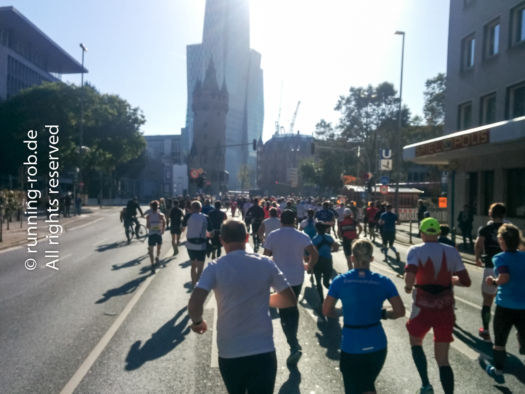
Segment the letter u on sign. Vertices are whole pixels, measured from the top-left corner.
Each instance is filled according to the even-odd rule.
[[[381,159],[391,159],[392,157],[392,150],[390,149],[381,149]]]

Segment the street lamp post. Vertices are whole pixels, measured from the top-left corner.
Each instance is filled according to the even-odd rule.
[[[80,111],[79,134],[79,165],[78,180],[77,197],[79,197],[78,194],[80,194],[80,189],[83,188],[83,174],[82,170],[83,148],[83,129],[84,95],[84,55],[87,49],[83,43],[80,43],[79,45],[82,51],[82,56],[81,81],[80,104]]]
[[[396,159],[394,167],[396,171],[396,180],[394,201],[395,211],[399,216],[399,179],[401,171],[401,163],[402,159],[401,150],[401,140],[402,118],[402,100],[403,78],[404,57],[405,37],[405,31],[396,31],[394,34],[403,36],[402,37],[401,68],[400,75],[399,101],[398,118],[398,135],[396,139]]]

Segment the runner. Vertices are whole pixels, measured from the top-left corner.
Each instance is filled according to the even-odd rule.
[[[311,239],[317,234],[316,228],[315,224],[316,225],[314,217],[314,210],[312,209],[308,209],[307,212],[307,218],[303,220],[300,224],[300,229],[308,235]]]
[[[386,358],[387,348],[387,341],[385,333],[380,322],[381,319],[396,319],[405,315],[405,308],[394,283],[387,277],[370,271],[370,263],[373,259],[373,245],[370,241],[363,239],[354,242],[352,259],[355,269],[349,264],[349,271],[336,277],[332,283],[323,306],[323,314],[328,317],[338,318],[341,312],[335,308],[337,300],[342,299],[344,324],[341,347],[340,370],[342,374],[346,393],[375,393],[374,383],[381,370]],[[392,307],[391,311],[382,308],[384,300],[388,300]]]
[[[170,231],[172,238],[173,255],[175,256],[179,253],[178,246],[180,241],[180,237],[182,225],[181,221],[184,215],[183,211],[179,207],[179,201],[173,198],[172,204],[173,206],[170,212]]]
[[[283,273],[292,287],[297,298],[299,296],[304,278],[305,268],[308,272],[312,271],[318,259],[318,253],[308,236],[295,228],[295,213],[290,210],[284,210],[281,216],[281,228],[270,233],[264,244],[264,255],[268,256],[272,256],[276,264]],[[290,354],[287,360],[287,364],[296,364],[299,360],[302,354],[302,349],[297,339],[297,335],[299,320],[299,312],[297,306],[287,308],[283,308],[279,309],[282,327],[290,347]],[[303,265],[304,251],[308,252],[308,265]]]
[[[148,230],[148,252],[150,259],[152,269],[152,273],[155,273],[155,266],[159,264],[159,259],[162,242],[162,236],[164,233],[166,225],[166,220],[164,214],[160,212],[159,207],[159,202],[156,200],[150,202],[150,207],[151,211],[146,218],[146,227]],[[157,245],[157,250],[156,257],[154,262],[154,257],[153,250],[155,245]]]
[[[353,214],[351,208],[345,208],[343,214],[344,218],[339,225],[339,238],[342,239],[343,246],[343,250],[346,258],[348,267],[351,268],[352,264],[351,254],[352,242],[359,237],[362,231],[361,225],[353,218]]]
[[[435,356],[439,369],[441,383],[445,394],[454,393],[454,376],[448,360],[448,353],[450,344],[453,340],[452,334],[455,319],[453,285],[470,287],[471,281],[458,252],[454,247],[437,242],[440,231],[439,222],[432,217],[421,220],[420,233],[423,243],[411,247],[408,252],[405,279],[405,290],[408,294],[412,293],[413,302],[411,315],[406,325],[410,338],[413,359],[422,381],[422,387],[419,393],[430,393],[434,391],[428,379],[426,358],[422,346],[423,339],[429,330],[433,327]]]
[[[316,221],[324,225],[329,229],[330,228],[335,225],[335,216],[334,212],[330,209],[330,201],[325,201],[324,203],[323,201],[322,209],[318,211],[315,215]],[[328,230],[326,231],[329,232]]]
[[[226,387],[229,393],[250,393],[271,394],[274,389],[277,367],[277,362],[273,337],[272,323],[268,307],[285,308],[296,305],[296,297],[282,273],[270,259],[254,254],[246,253],[245,247],[248,234],[244,223],[230,219],[223,224],[220,236],[227,255],[208,265],[192,293],[188,305],[188,313],[193,323],[190,328],[199,335],[207,332],[207,325],[203,318],[204,304],[210,291],[214,290],[218,307],[217,338],[219,369]],[[270,295],[270,286],[277,292]]]
[[[210,241],[212,250],[211,251],[211,258],[213,259],[217,258],[221,256],[221,244],[219,236],[222,223],[227,219],[226,213],[221,210],[221,202],[217,200],[214,204],[214,210],[209,211],[208,218],[209,219],[211,236]]]
[[[259,227],[264,219],[264,212],[263,208],[259,204],[259,200],[256,198],[254,198],[252,207],[247,211],[246,216],[248,222],[251,223],[252,229],[252,234],[254,250],[257,253],[260,245],[260,241],[258,235],[258,231]]]
[[[187,227],[186,242],[186,246],[191,263],[191,278],[192,286],[195,286],[203,270],[205,260],[206,256],[207,232],[209,224],[207,216],[201,213],[202,206],[200,201],[194,200],[196,201],[191,202],[191,212],[185,215],[182,223],[183,227],[183,232]]]
[[[496,308],[493,325],[495,340],[493,350],[493,365],[487,365],[486,370],[489,375],[495,379],[497,383],[504,383],[503,371],[506,357],[505,346],[512,326],[517,327],[519,350],[520,354],[525,354],[525,349],[523,345],[525,341],[525,285],[525,252],[518,251],[522,235],[517,227],[509,223],[505,223],[499,227],[497,238],[502,252],[493,257],[495,277],[491,275],[486,277],[485,282],[488,286],[497,287]]]
[[[337,251],[339,244],[329,235],[325,234],[326,227],[318,222],[316,225],[317,235],[313,237],[312,241],[313,245],[317,248],[319,255],[318,261],[315,265],[313,271],[316,281],[316,287],[322,304],[324,300],[323,289],[323,285],[328,289],[330,286],[330,282],[332,277],[333,267],[332,251]]]
[[[388,248],[395,252],[397,263],[400,263],[400,254],[394,246],[396,226],[396,224],[399,224],[398,216],[392,212],[392,204],[387,204],[386,208],[386,212],[382,213],[380,217],[379,223],[382,228],[382,243],[383,245],[382,250],[384,254],[384,261],[387,262],[388,260]]]
[[[497,292],[497,287],[486,285],[486,278],[489,276],[494,276],[494,272],[492,259],[496,254],[501,252],[500,246],[497,237],[498,230],[503,223],[506,212],[504,204],[498,202],[490,205],[488,214],[493,220],[479,229],[474,249],[476,261],[476,265],[480,266],[484,266],[483,278],[481,287],[483,302],[481,313],[482,325],[478,333],[481,338],[487,342],[491,342],[489,327],[491,316],[491,307]]]
[[[278,213],[277,208],[271,207],[269,210],[269,218],[265,219],[262,223],[258,230],[258,235],[261,242],[263,242],[267,238],[268,234],[277,229],[281,228],[281,223],[278,217]]]
[[[379,210],[380,209],[376,206],[375,206],[373,202],[371,202],[369,207],[367,207],[365,217],[367,222],[368,228],[368,235],[371,240],[374,241],[376,236],[375,229],[377,224],[376,215]],[[366,232],[366,226],[365,229],[365,236],[367,235]]]

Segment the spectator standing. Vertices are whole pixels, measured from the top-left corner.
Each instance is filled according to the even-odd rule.
[[[465,204],[463,210],[459,214],[457,219],[458,223],[458,227],[460,228],[463,240],[463,246],[466,247],[467,245],[467,239],[469,240],[471,248],[473,245],[472,233],[473,227],[473,215],[471,210],[468,204]]]
[[[427,212],[427,208],[425,205],[423,200],[419,198],[418,203],[417,211],[418,229],[420,225],[420,223],[425,217],[425,212]]]

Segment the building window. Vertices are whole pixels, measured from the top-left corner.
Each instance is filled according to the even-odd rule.
[[[480,101],[480,123],[481,125],[493,123],[496,121],[496,95],[497,94],[493,93],[482,97]]]
[[[511,10],[511,45],[513,45],[525,42],[525,1],[519,5]]]
[[[468,129],[472,127],[472,102],[468,102],[463,104],[459,105],[458,112],[458,130],[464,130]]]
[[[462,63],[462,67],[461,67],[463,71],[471,69],[474,67],[475,59],[475,47],[476,41],[474,35],[470,35],[462,40],[462,54],[461,58]]]
[[[484,171],[481,173],[482,177],[482,205],[481,212],[488,212],[490,206],[494,201],[494,171]]]
[[[512,86],[507,89],[507,118],[510,119],[525,115],[525,82],[523,82]]]
[[[484,57],[489,58],[498,54],[499,52],[500,28],[500,24],[499,19],[497,19],[485,26],[484,33]]]
[[[507,170],[507,213],[509,217],[516,217],[525,218],[525,168],[519,168],[517,169],[511,169]]]

